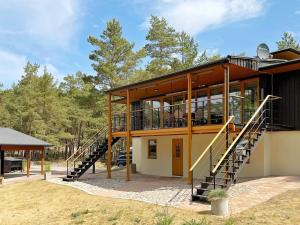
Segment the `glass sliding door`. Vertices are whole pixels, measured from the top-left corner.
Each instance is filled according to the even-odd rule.
[[[173,126],[173,122],[174,120],[173,116],[172,103],[172,97],[165,97],[163,100],[163,127],[165,128],[169,128]]]
[[[152,128],[155,129],[159,129],[160,127],[160,103],[159,99],[157,100],[153,100],[152,103]]]
[[[174,121],[174,126],[177,127],[185,127],[186,125],[186,113],[185,100],[182,98],[185,96],[181,95],[177,95],[179,96],[173,96],[173,103]]]
[[[196,101],[193,103],[194,107],[194,111],[192,116],[193,120],[193,124],[196,126],[209,124],[208,123],[208,94],[207,90],[203,91],[198,91],[196,94]]]
[[[243,123],[242,122],[241,118],[242,106],[241,89],[240,85],[238,84],[236,85],[232,85],[230,86],[229,103],[229,114],[230,116],[234,116],[234,123],[239,124]]]
[[[210,118],[211,124],[222,124],[223,120],[223,93],[222,89],[211,89],[210,102]]]
[[[247,122],[251,117],[253,115],[257,108],[259,103],[258,86],[258,79],[257,81],[247,82],[245,82],[244,87],[244,113],[243,111],[244,117],[244,123],[248,123]]]

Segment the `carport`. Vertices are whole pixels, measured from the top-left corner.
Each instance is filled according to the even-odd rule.
[[[26,155],[27,165],[27,177],[29,177],[30,173],[30,160],[31,160],[30,156],[31,151],[39,151],[40,153],[41,167],[41,174],[43,174],[44,163],[45,153],[45,148],[49,147],[52,145],[51,144],[26,134],[17,131],[10,128],[1,128],[0,126],[0,159],[1,157],[0,163],[1,161],[0,172],[1,176],[5,175],[4,174],[4,163],[5,151],[25,151]]]

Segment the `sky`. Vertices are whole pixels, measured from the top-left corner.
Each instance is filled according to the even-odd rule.
[[[119,20],[123,28],[123,34],[131,42],[135,43],[135,49],[139,49],[145,45],[149,16],[154,15],[166,18],[169,23],[179,31],[183,30],[191,34],[198,42],[200,52],[206,49],[209,54],[231,55],[244,53],[248,56],[255,56],[257,45],[263,42],[269,45],[271,51],[276,49],[276,43],[285,31],[293,33],[298,41],[300,41],[300,0],[155,0],[0,0],[0,81],[6,89],[18,81],[22,75],[24,66],[27,61],[45,66],[53,75],[58,82],[62,80],[64,76],[74,73],[79,70],[88,74],[94,75],[95,73],[91,67],[91,62],[88,57],[93,48],[87,41],[89,35],[98,36],[104,29],[108,20],[115,18]]]

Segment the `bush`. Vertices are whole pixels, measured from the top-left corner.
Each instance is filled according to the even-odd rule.
[[[219,200],[217,199],[227,198],[228,196],[228,195],[225,190],[221,189],[213,189],[215,190],[211,190],[208,195],[208,200],[210,201]]]
[[[48,163],[44,165],[44,172],[51,172],[51,165],[52,164]]]

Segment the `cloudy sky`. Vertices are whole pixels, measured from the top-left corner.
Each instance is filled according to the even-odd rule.
[[[59,81],[65,74],[71,74],[79,70],[94,75],[88,56],[92,48],[86,41],[89,35],[98,35],[103,29],[107,20],[117,18],[122,24],[125,37],[136,44],[137,49],[144,45],[149,16],[154,15],[166,17],[168,22],[178,30],[185,30],[195,37],[199,43],[200,51],[206,48],[210,54],[217,53],[222,55],[244,53],[250,56],[255,55],[256,46],[262,42],[268,43],[272,51],[276,49],[276,42],[285,30],[291,32],[300,40],[300,0],[184,0],[0,0],[0,81],[6,88],[20,79],[24,66],[27,61],[35,62],[46,66]]]

